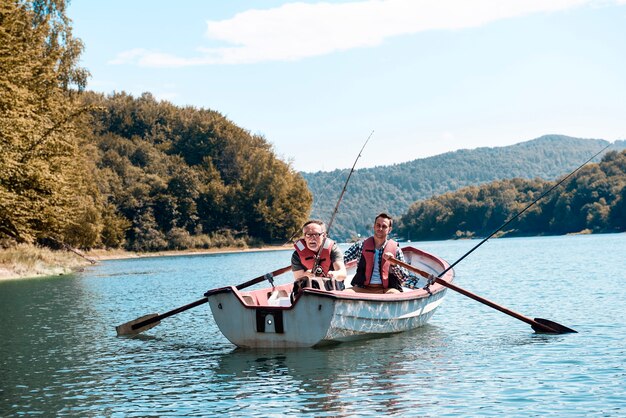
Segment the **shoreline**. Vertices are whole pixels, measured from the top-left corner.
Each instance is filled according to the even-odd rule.
[[[253,252],[274,251],[294,249],[292,244],[282,245],[244,248],[230,247],[211,249],[172,250],[151,252],[146,253],[121,250],[92,250],[84,253],[87,258],[97,261],[101,261],[121,259],[159,257],[187,256],[200,255],[239,253]]]
[[[8,254],[0,259],[0,281],[27,279],[65,275],[80,271],[88,266],[97,264],[102,261],[154,257],[167,257],[204,255],[289,250],[294,248],[290,243],[285,245],[268,245],[260,247],[241,248],[231,247],[208,249],[173,250],[141,253],[123,250],[94,250],[83,252],[75,250],[70,251],[62,250],[54,251],[47,249],[29,246],[19,247],[14,250],[0,250],[0,256]]]

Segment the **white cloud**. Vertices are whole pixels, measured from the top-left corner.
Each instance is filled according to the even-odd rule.
[[[411,34],[431,30],[457,30],[481,26],[499,20],[524,16],[535,13],[550,13],[595,3],[606,4],[606,0],[430,0],[370,0],[346,3],[288,3],[276,8],[261,10],[248,10],[226,20],[207,22],[207,38],[222,42],[228,46],[213,48],[200,48],[198,57],[184,58],[169,54],[141,49],[135,49],[120,53],[110,64],[135,63],[140,66],[157,67],[176,67],[219,64],[245,64],[266,61],[287,61],[328,54],[348,49],[377,46],[390,37]],[[613,0],[622,5],[626,0]]]
[[[133,60],[136,58],[140,58],[144,55],[150,52],[144,49],[137,48],[130,50],[124,51],[118,54],[117,57],[109,61],[109,64],[113,64],[115,65],[120,64],[124,64]]]
[[[125,51],[119,54],[112,60],[107,63],[116,65],[134,62],[138,65],[144,67],[182,67],[194,65],[195,59],[188,59],[177,57],[173,55],[148,50],[140,48]]]

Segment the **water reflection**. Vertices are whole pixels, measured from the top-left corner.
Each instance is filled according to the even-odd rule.
[[[242,282],[282,266],[290,254],[250,254],[227,257],[198,257],[108,262],[74,276],[0,283],[0,416],[44,415],[101,416],[211,416],[223,414],[245,416],[378,416],[382,415],[423,416],[529,416],[562,415],[573,416],[623,416],[626,369],[626,323],[622,313],[626,307],[626,287],[619,284],[623,274],[623,255],[614,249],[624,247],[625,234],[615,236],[504,240],[491,242],[457,268],[459,285],[526,315],[549,318],[578,330],[579,334],[536,335],[528,325],[451,291],[427,327],[394,336],[319,349],[266,351],[236,349],[219,332],[206,305],[166,319],[159,326],[134,339],[116,337],[114,326],[150,312],[163,312],[198,299],[207,289]],[[451,260],[464,253],[472,242],[426,243]],[[603,263],[598,262],[597,252],[603,253]],[[581,280],[580,272],[591,281]]]
[[[72,380],[76,378],[75,370],[80,370],[94,350],[84,350],[84,334],[90,334],[93,342],[93,334],[97,336],[98,320],[90,305],[75,304],[75,300],[88,300],[92,296],[83,294],[84,289],[77,285],[73,277],[62,277],[17,282],[4,284],[0,296],[0,304],[3,308],[0,324],[0,333],[3,337],[0,346],[0,368],[3,374],[0,397],[2,404],[14,406],[32,413],[43,413],[58,409],[66,400],[57,395],[64,392]],[[67,324],[81,324],[76,327],[71,327]]]
[[[286,412],[269,407],[271,398],[277,395],[276,388],[283,388],[279,395],[284,398],[280,405],[288,404],[296,411],[307,411],[317,416],[356,415],[375,415],[400,413],[415,403],[416,386],[432,372],[432,365],[440,348],[439,331],[434,327],[427,326],[421,329],[394,336],[316,349],[266,350],[247,350],[237,349],[219,356],[215,373],[219,378],[230,382],[233,397],[238,400],[239,411],[252,415],[280,414]],[[257,410],[258,401],[267,408],[262,411]],[[416,362],[425,364],[423,369],[416,367]]]

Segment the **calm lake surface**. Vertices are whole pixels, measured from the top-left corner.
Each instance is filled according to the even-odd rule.
[[[55,416],[341,416],[626,416],[626,234],[557,237],[492,239],[455,267],[458,285],[527,316],[550,319],[577,330],[578,334],[538,335],[528,325],[452,291],[427,326],[409,333],[318,349],[260,351],[237,349],[221,335],[206,304],[166,319],[160,325],[134,339],[116,337],[115,326],[145,314],[166,311],[200,299],[211,288],[238,284],[289,264],[290,251],[106,261],[72,276],[0,282],[0,417],[32,415]],[[415,242],[411,244],[454,262],[479,241]]]

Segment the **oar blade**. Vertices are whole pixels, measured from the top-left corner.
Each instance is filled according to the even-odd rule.
[[[145,321],[158,316],[158,314],[154,313],[152,314],[148,314],[129,322],[116,326],[117,336],[133,336],[143,332],[156,326],[161,323],[159,321],[155,321],[140,327],[133,329],[133,325],[138,324]]]
[[[576,333],[578,332],[563,325],[557,323],[553,321],[541,318],[534,318],[534,321],[544,326],[531,325],[534,330],[539,333],[554,333],[558,334],[571,333]]]

